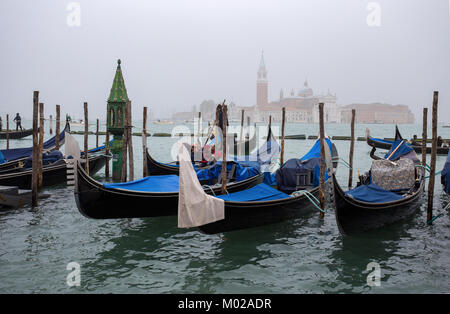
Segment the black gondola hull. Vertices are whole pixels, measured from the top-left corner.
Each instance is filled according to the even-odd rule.
[[[207,234],[214,234],[256,227],[304,217],[314,212],[318,214],[318,209],[315,208],[305,195],[275,201],[261,202],[229,202],[225,201],[225,219],[208,224],[199,227],[199,230]],[[310,191],[315,197],[319,197],[319,188],[317,187]]]
[[[144,192],[113,189],[107,189],[100,183],[94,180],[81,169],[77,169],[77,175],[75,197],[78,209],[85,216],[89,218],[100,219],[133,218],[140,218],[178,215],[178,192],[158,193],[148,193]],[[263,174],[235,183],[231,183],[227,185],[227,191],[231,193],[247,189],[263,181]],[[214,193],[220,193],[221,186],[214,189]],[[208,188],[204,192],[213,193]]]
[[[33,129],[25,129],[27,130],[17,131],[13,131],[13,130],[9,132],[9,139],[19,139],[32,135],[33,131]],[[5,139],[7,138],[7,134],[6,131],[1,131],[0,134],[0,139]]]
[[[46,166],[43,167],[43,186],[46,187],[66,183],[67,179],[67,169],[65,161],[61,160],[58,164]],[[0,185],[9,186],[17,186],[21,189],[31,189],[32,185],[32,169],[28,170],[20,171],[15,171],[3,174],[0,175]],[[106,157],[102,155],[97,155],[89,158],[89,169],[91,174],[95,174],[105,165],[106,161]],[[84,165],[84,161],[82,164]]]
[[[345,196],[345,193],[339,185],[334,175],[333,175],[335,211],[336,221],[342,235],[356,235],[371,230],[378,229],[383,227],[403,220],[413,215],[419,209],[424,189],[424,180],[422,179],[419,188],[410,196],[398,201],[386,203],[380,203],[372,204],[361,202]]]

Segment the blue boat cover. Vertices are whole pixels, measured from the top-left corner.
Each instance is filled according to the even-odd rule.
[[[0,150],[0,164],[4,163],[5,161],[4,157],[2,152]]]
[[[238,182],[249,178],[259,174],[259,169],[255,167],[238,163],[232,162],[227,162],[227,171],[232,170],[233,165],[235,165],[236,181]],[[213,180],[217,179],[220,175],[222,170],[222,162],[220,161],[215,163],[212,167],[205,169],[196,170],[197,175],[198,179],[203,181],[208,179],[209,184],[213,184]]]
[[[381,203],[394,201],[402,199],[403,197],[397,194],[390,191],[386,190],[372,183],[368,185],[361,185],[349,191],[345,192],[345,195],[354,199],[360,201],[371,203]]]
[[[450,194],[450,151],[443,169],[441,173],[441,182],[444,186],[444,191],[448,194]]]
[[[43,165],[48,165],[52,164],[57,161],[64,158],[62,153],[59,151],[57,150],[46,153],[43,153],[42,155],[42,159]],[[24,163],[24,168],[28,169],[32,168],[32,158],[31,156],[27,158]]]
[[[306,161],[313,158],[318,158],[320,159],[321,152],[320,143],[320,139],[318,139],[308,153],[304,155],[301,159],[301,161],[305,162]],[[329,147],[329,151],[332,152],[332,144],[330,139],[328,138],[325,139],[325,140]]]
[[[281,199],[289,198],[290,196],[269,186],[264,183],[261,183],[249,189],[237,192],[224,195],[219,195],[215,197],[222,199],[226,201],[241,202],[246,202],[265,201]]]
[[[371,140],[378,142],[379,142],[392,145],[394,142],[395,141],[386,140],[378,138],[375,138],[371,137]]]
[[[307,173],[313,170],[313,180],[312,185],[316,187],[320,185],[320,139],[318,139],[309,152],[300,159],[294,158],[287,161],[281,168],[277,170],[275,177],[279,188],[284,191],[295,191],[297,184],[297,174]],[[332,152],[332,145],[331,141],[327,137],[326,141]],[[325,180],[329,179],[329,174],[325,170]]]
[[[179,177],[176,175],[162,175],[160,176],[150,176],[137,180],[128,182],[120,183],[108,183],[103,184],[105,188],[112,189],[121,189],[133,191],[148,192],[179,192]]]
[[[395,141],[394,141],[389,152],[386,154],[384,158],[387,159],[394,150],[398,147],[398,148],[395,152],[389,159],[389,160],[394,161],[398,160],[401,157],[407,154],[413,150],[413,148],[407,143],[403,141],[405,140],[397,140]]]
[[[4,161],[10,161],[23,158],[28,157],[32,155],[32,147],[28,147],[26,148],[18,148],[6,150],[1,150],[1,154],[2,153],[4,157]],[[55,146],[55,140],[56,136],[55,136],[43,143],[43,150],[47,150]],[[65,131],[64,131],[60,133],[60,142],[64,140],[65,135]]]

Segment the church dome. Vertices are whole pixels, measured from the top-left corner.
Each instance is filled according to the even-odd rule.
[[[303,97],[309,97],[313,96],[313,91],[308,85],[308,84],[307,80],[305,80],[303,89],[302,89],[298,92],[298,96]]]

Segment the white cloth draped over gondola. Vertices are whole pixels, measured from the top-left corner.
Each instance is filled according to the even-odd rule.
[[[196,227],[217,221],[225,218],[224,207],[224,201],[214,197],[205,193],[199,181],[192,165],[190,154],[184,145],[179,145],[179,163],[180,167],[179,174],[179,190],[178,213],[178,228],[187,228]]]

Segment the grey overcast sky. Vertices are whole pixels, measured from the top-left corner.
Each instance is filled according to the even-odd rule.
[[[0,0],[0,114],[20,112],[27,118],[31,117],[33,90],[39,90],[48,111],[54,111],[54,104],[61,104],[63,112],[69,112],[76,117],[82,117],[83,102],[88,100],[90,117],[104,117],[118,57],[121,61],[128,94],[133,103],[134,115],[141,115],[143,105],[149,106],[157,117],[169,117],[172,112],[190,110],[205,99],[232,101],[241,106],[255,105],[256,99],[256,74],[263,49],[269,78],[269,100],[277,100],[281,87],[287,91],[301,88],[306,77],[316,93],[330,91],[337,94],[339,104],[380,102],[409,105],[420,122],[422,106],[431,106],[433,90],[440,91],[440,121],[450,122],[450,0],[292,0],[155,0],[149,1],[127,0],[82,0],[76,1],[54,0]],[[66,10],[70,1],[80,4],[80,26],[68,26],[67,19],[73,10]],[[368,15],[377,13],[367,7],[371,1],[380,5],[380,26],[368,26]]]

